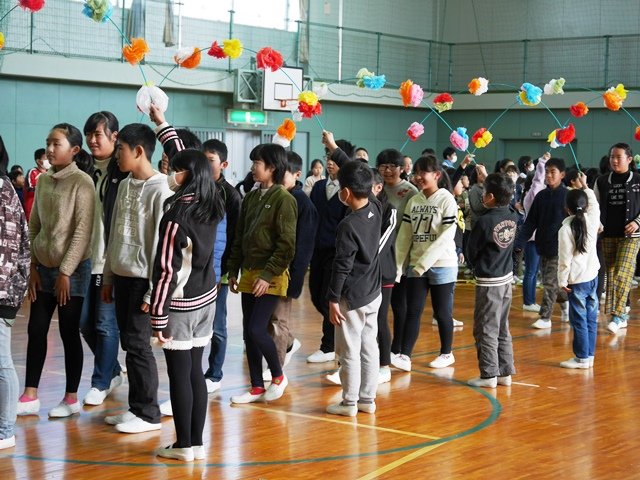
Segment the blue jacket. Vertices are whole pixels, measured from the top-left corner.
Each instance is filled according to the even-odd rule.
[[[216,236],[213,253],[213,267],[215,272],[216,278],[219,282],[222,277],[222,263],[223,253],[225,252],[227,243],[227,214],[225,214],[222,220],[218,223],[216,231]]]
[[[289,267],[290,275],[290,279],[287,294],[288,298],[298,298],[302,291],[305,276],[313,253],[316,234],[318,226],[318,214],[315,207],[309,198],[304,192],[301,184],[297,184],[290,192],[296,200],[298,209],[298,215],[296,227],[296,244],[294,257]]]

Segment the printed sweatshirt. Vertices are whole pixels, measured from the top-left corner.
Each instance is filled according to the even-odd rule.
[[[598,274],[600,264],[598,259],[596,246],[598,231],[600,224],[600,208],[593,190],[585,188],[584,192],[588,195],[588,206],[584,216],[587,226],[587,233],[586,252],[578,253],[575,248],[575,239],[571,230],[571,222],[575,216],[570,216],[564,219],[558,234],[558,283],[560,287],[592,281]]]
[[[422,191],[408,200],[396,242],[396,258],[397,270],[396,281],[408,270],[414,270],[416,274],[421,275],[432,267],[457,267],[458,259],[454,240],[457,228],[457,219],[458,208],[453,195],[445,189],[439,189],[428,198]]]
[[[156,172],[153,176],[146,180],[137,180],[131,175],[121,182],[116,199],[112,217],[111,230],[104,267],[104,284],[109,285],[113,283],[113,275],[136,278],[145,278],[150,280],[150,287],[144,296],[144,301],[150,304],[152,283],[151,284],[152,271],[159,235],[159,225],[163,215],[164,207],[164,201],[174,193],[168,187],[166,175]]]

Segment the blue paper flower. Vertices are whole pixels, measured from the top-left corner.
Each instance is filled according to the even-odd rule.
[[[373,76],[366,76],[363,78],[364,86],[373,90],[379,90],[385,85],[386,81],[385,75],[375,75]]]
[[[86,0],[82,13],[89,18],[93,20],[98,23],[103,23],[109,20],[113,12],[113,8],[109,0]]]
[[[534,106],[540,103],[542,94],[542,89],[536,86],[529,83],[523,83],[521,87],[521,91],[518,96],[518,102],[522,105]]]

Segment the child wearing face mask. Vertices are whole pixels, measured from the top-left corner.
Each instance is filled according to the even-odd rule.
[[[444,149],[442,156],[443,157],[442,166],[444,168],[455,168],[455,164],[457,160],[457,155],[455,149],[449,146]]]

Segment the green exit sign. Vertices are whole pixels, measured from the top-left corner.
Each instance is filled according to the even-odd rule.
[[[238,110],[227,110],[227,122],[235,124],[258,125],[267,125],[267,116],[266,112],[260,111]]]

